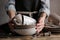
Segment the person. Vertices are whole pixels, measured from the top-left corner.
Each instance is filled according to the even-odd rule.
[[[16,12],[19,11],[26,11],[30,12],[37,11],[37,13],[35,14],[33,14],[33,18],[37,20],[36,27],[36,29],[37,33],[41,32],[44,27],[45,22],[44,22],[47,17],[49,16],[50,12],[50,0],[9,0],[8,3],[7,8],[8,14],[10,18],[11,19],[12,19],[16,16]]]

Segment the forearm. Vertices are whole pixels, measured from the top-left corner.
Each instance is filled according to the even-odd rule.
[[[8,14],[10,18],[10,19],[14,18],[16,12],[12,10],[10,10],[9,9]]]
[[[45,20],[47,16],[48,15],[44,12],[42,12],[38,19],[38,23],[40,20],[41,19]]]
[[[16,14],[16,10],[14,5],[9,5],[7,9],[9,17],[12,19],[15,15]]]
[[[8,16],[12,19],[14,17],[16,13],[15,4],[15,0],[9,0],[6,7],[7,12]]]
[[[46,18],[47,14],[44,12],[42,12],[39,18],[41,17]]]

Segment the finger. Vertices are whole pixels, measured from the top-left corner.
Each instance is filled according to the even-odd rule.
[[[44,22],[40,22],[35,25],[40,25],[44,24]]]
[[[35,27],[38,28],[45,26],[44,25],[44,24],[40,24]]]
[[[36,29],[38,33],[39,32],[42,31],[42,30],[44,27],[45,26],[41,26]]]
[[[37,26],[35,27],[38,27],[42,24],[39,23],[35,25]]]
[[[39,29],[44,27],[44,25],[42,25],[40,26],[35,28]]]
[[[37,33],[41,32],[43,28],[39,28],[41,29],[37,29]]]
[[[11,25],[15,26],[14,25],[13,22]]]

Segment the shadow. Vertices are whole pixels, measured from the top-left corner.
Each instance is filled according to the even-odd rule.
[[[5,23],[5,24],[0,25],[0,33],[3,32],[5,33],[9,33],[10,31],[8,24],[9,23]]]

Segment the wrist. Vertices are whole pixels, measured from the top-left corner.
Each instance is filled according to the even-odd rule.
[[[40,19],[41,18],[45,19],[47,15],[46,16],[46,12],[45,14],[44,12],[40,14],[42,15],[38,18]]]
[[[46,16],[46,13],[43,12],[43,14],[42,12],[40,17],[46,18],[47,14]]]
[[[15,11],[9,10],[11,11],[8,11],[9,18],[12,19],[15,17]]]
[[[39,20],[45,21],[46,17],[46,13],[42,13],[39,18],[38,21],[39,22],[41,21]]]

